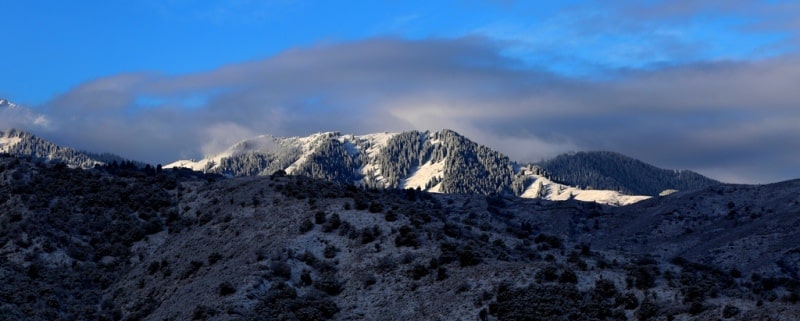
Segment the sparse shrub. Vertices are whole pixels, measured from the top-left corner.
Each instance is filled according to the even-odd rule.
[[[370,213],[379,213],[383,211],[383,206],[380,202],[376,201],[374,201],[369,205],[369,209],[368,209]]]
[[[534,277],[537,281],[542,282],[552,282],[557,280],[559,276],[557,267],[551,265],[537,271]]]
[[[363,230],[362,228],[360,235],[362,244],[367,244],[375,240],[377,236],[373,233],[373,229],[368,228],[364,228]]]
[[[537,244],[542,244],[542,243],[546,244],[551,248],[558,249],[562,248],[563,245],[562,241],[558,236],[550,235],[542,233],[542,234],[537,235],[534,241]]]
[[[384,217],[387,222],[392,222],[396,221],[398,217],[396,213],[392,210],[390,210],[386,212]]]
[[[323,251],[323,256],[326,258],[330,259],[335,257],[338,250],[335,246],[331,245],[327,245]]]
[[[727,305],[723,308],[722,313],[723,317],[727,319],[727,318],[731,318],[739,314],[740,313],[740,309],[738,307],[734,306]]]
[[[367,200],[361,197],[358,197],[354,199],[355,205],[355,209],[361,211],[366,210],[369,208],[370,204]]]
[[[446,222],[443,228],[443,233],[448,236],[453,238],[457,238],[461,237],[462,233],[461,229],[458,225],[451,223],[447,223]]]
[[[421,279],[429,274],[429,270],[428,269],[425,265],[421,264],[417,264],[413,265],[409,272],[410,275],[412,279],[417,280]]]
[[[482,262],[482,258],[480,256],[473,248],[468,245],[464,247],[458,253],[458,260],[461,267],[466,267],[478,265]]]
[[[294,288],[285,283],[278,283],[273,285],[259,301],[247,319],[250,320],[296,320],[300,321],[325,320],[332,318],[339,312],[339,308],[333,301],[316,291],[312,291],[303,296],[299,296]]]
[[[291,278],[291,267],[288,263],[281,261],[272,261],[270,264],[270,269],[275,276],[285,279]]]
[[[376,283],[378,283],[378,278],[375,277],[375,275],[370,274],[364,277],[364,287],[365,289],[368,288]]]
[[[181,279],[185,279],[187,278],[196,272],[203,266],[203,262],[199,261],[194,260],[190,261],[190,264],[186,271],[181,275]]]
[[[310,219],[306,218],[302,220],[299,226],[299,231],[302,235],[303,234],[313,229],[314,226]]]
[[[637,297],[631,292],[628,292],[624,294],[618,294],[615,299],[615,306],[621,306],[627,310],[631,310],[635,309],[639,306],[639,302]]]
[[[638,310],[635,314],[638,319],[642,321],[650,319],[654,317],[659,314],[659,309],[657,305],[649,300],[650,299],[645,299],[641,304]]]
[[[193,310],[192,315],[192,320],[205,320],[218,314],[217,310],[207,306],[203,305],[199,305]]]
[[[559,277],[558,282],[560,283],[564,283],[577,284],[578,280],[578,278],[576,274],[572,271],[568,269],[565,269]]]
[[[314,287],[330,295],[337,295],[342,292],[343,288],[343,284],[337,279],[335,273],[331,272],[327,272],[321,274],[318,280],[314,282]]]
[[[411,227],[408,226],[404,226],[399,229],[399,235],[395,239],[395,245],[398,247],[406,246],[407,247],[412,247],[417,248],[420,244],[417,235]]]
[[[603,299],[614,298],[617,294],[617,290],[614,282],[606,279],[601,279],[596,281],[594,286],[593,293],[596,297]]]
[[[303,270],[300,276],[300,284],[303,286],[307,286],[312,284],[313,282],[311,275],[309,270],[305,269],[306,270]]]
[[[338,229],[342,222],[338,214],[334,213],[330,217],[327,221],[323,226],[322,230],[327,233],[331,232],[337,229]]]
[[[647,267],[638,267],[634,269],[630,275],[634,278],[635,282],[635,288],[642,290],[652,288],[655,284],[655,277]]]
[[[437,273],[436,280],[438,281],[442,281],[448,278],[447,269],[444,267],[440,267],[437,269]]]
[[[315,213],[314,218],[315,219],[314,222],[319,225],[326,223],[326,213],[323,211],[319,211]]]
[[[159,269],[159,262],[155,261],[152,261],[148,266],[148,273],[151,275],[156,273]]]
[[[219,285],[218,290],[218,294],[221,296],[227,296],[235,293],[236,292],[236,288],[229,282],[224,282]]]
[[[221,258],[222,260],[222,255],[216,252],[214,252],[209,255],[208,260],[209,265],[213,265],[219,261]]]
[[[691,303],[688,311],[690,315],[697,315],[701,313],[706,310],[706,306],[701,302],[695,301]]]

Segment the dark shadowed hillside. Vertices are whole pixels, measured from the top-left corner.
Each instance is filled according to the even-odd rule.
[[[749,188],[727,187],[655,199],[638,207],[644,218],[666,212],[681,220],[642,220],[627,209],[573,201],[560,202],[454,194],[430,194],[414,190],[369,189],[297,176],[270,176],[226,179],[187,171],[126,168],[70,169],[63,165],[36,164],[10,157],[0,157],[0,320],[354,320],[796,320],[800,315],[800,280],[791,266],[796,266],[796,229],[769,229],[776,217],[793,218],[800,210],[796,197],[800,188],[794,183]],[[649,222],[664,232],[698,229],[687,234],[722,240],[706,250],[696,249],[698,242],[679,242],[660,238]],[[761,260],[757,265],[726,259],[732,253]],[[718,215],[734,217],[712,230],[705,222],[719,222]],[[754,245],[718,248],[724,243]],[[760,245],[773,250],[762,256]]]
[[[618,153],[600,151],[598,152],[579,152],[571,154],[564,154],[540,164],[548,172],[551,179],[568,185],[594,189],[602,189],[617,190],[627,194],[654,196],[667,189],[684,190],[694,190],[718,184],[718,182],[691,171],[685,170],[672,170],[662,169]]]

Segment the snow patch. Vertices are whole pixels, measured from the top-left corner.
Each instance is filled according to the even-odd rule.
[[[21,137],[16,137],[0,136],[0,152],[9,152],[11,147],[15,146],[17,144],[21,141]]]
[[[628,205],[651,198],[649,196],[631,195],[627,195],[616,191],[606,190],[586,190],[553,182],[545,177],[537,175],[529,175],[536,179],[526,189],[520,197],[527,198],[536,198],[557,201],[563,201],[571,199],[587,202],[593,202],[611,205],[620,206]]]
[[[402,181],[400,187],[404,189],[411,188],[415,189],[419,188],[424,190],[427,184],[435,177],[442,178],[446,159],[444,159],[436,163],[428,162],[419,167],[407,178]],[[427,191],[432,192],[439,192],[441,187],[441,182]]]
[[[378,162],[378,157],[384,148],[388,145],[388,141],[399,133],[389,133],[385,132],[358,136],[354,136],[352,135],[349,137],[361,151],[362,154],[366,156],[363,164],[359,172],[365,177],[370,177],[376,181],[385,184],[385,179],[380,170],[380,166]]]

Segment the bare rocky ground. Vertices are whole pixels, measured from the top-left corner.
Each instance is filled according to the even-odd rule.
[[[409,190],[369,190],[299,177],[280,176],[230,179],[179,171],[140,171],[130,167],[75,170],[55,165],[42,165],[0,156],[0,320],[795,320],[800,319],[800,291],[798,234],[800,185],[797,181],[761,186],[723,185],[693,192],[684,192],[621,208],[572,201],[558,202],[466,195],[435,195]]]

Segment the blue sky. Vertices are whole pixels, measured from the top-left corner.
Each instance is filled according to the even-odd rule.
[[[727,13],[715,7],[675,17],[646,17],[624,21],[618,20],[624,8],[603,5],[611,2],[569,1],[352,1],[345,4],[333,1],[219,1],[138,1],[5,1],[0,5],[5,27],[1,34],[5,48],[1,65],[5,75],[0,82],[0,93],[16,101],[31,105],[41,104],[83,82],[118,73],[148,71],[177,74],[207,71],[232,63],[261,59],[295,48],[388,36],[414,39],[482,36],[507,43],[502,53],[521,59],[526,63],[571,76],[604,76],[612,70],[622,68],[653,68],[659,65],[714,60],[745,60],[767,57],[795,49],[782,41],[791,35],[782,30],[746,30],[767,17],[748,16],[746,12]]]
[[[612,149],[664,167],[693,169],[720,179],[738,182],[763,182],[800,177],[796,167],[800,154],[792,151],[800,134],[794,127],[800,98],[788,83],[797,79],[797,53],[800,5],[790,1],[717,0],[701,1],[412,1],[184,1],[0,1],[2,49],[0,95],[48,117],[47,126],[0,119],[0,125],[16,124],[55,141],[80,148],[113,152],[154,163],[212,153],[237,140],[256,134],[300,135],[329,130],[358,133],[449,127],[522,161],[538,160],[566,151]],[[774,163],[767,169],[754,169],[763,163]]]

